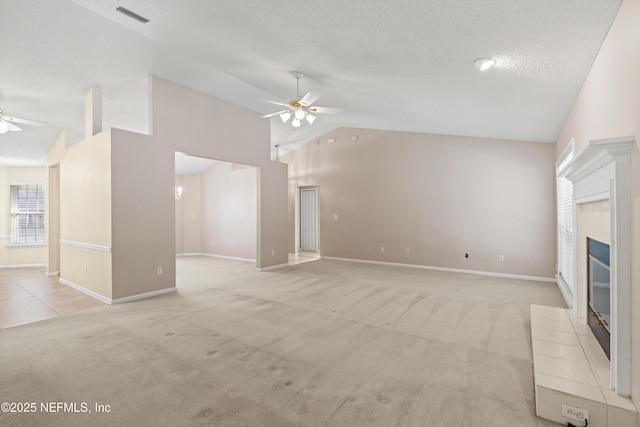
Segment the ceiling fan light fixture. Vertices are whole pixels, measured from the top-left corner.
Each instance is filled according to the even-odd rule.
[[[305,118],[309,124],[313,124],[313,123],[316,119],[316,117],[315,116],[311,114],[307,114]]]
[[[291,118],[292,114],[290,112],[286,111],[282,113],[281,112],[280,117],[283,123],[287,123],[287,121]]]
[[[479,71],[485,71],[491,68],[496,65],[496,60],[492,58],[479,58],[474,61],[474,63]]]
[[[300,119],[294,118],[291,124],[292,124],[292,126],[297,128],[300,127],[301,123]]]
[[[298,120],[301,120],[305,118],[306,112],[301,108],[297,109],[296,109],[294,113],[294,117]]]

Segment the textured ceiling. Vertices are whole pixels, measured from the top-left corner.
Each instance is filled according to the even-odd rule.
[[[281,144],[280,153],[341,126],[550,142],[554,142],[619,8],[620,0],[322,0],[179,0],[0,0],[0,108],[8,115],[49,122],[49,129],[26,127],[24,131],[0,135],[0,165],[44,164],[46,152],[61,129],[66,128],[71,143],[82,139],[84,94],[93,83],[103,87],[104,125],[142,132],[148,131],[147,90],[146,75],[158,74],[264,114],[277,111],[279,107],[258,101],[258,97],[283,100],[295,94],[295,81],[290,71],[302,70],[301,93],[311,90],[321,93],[318,105],[344,108],[343,115],[320,115],[314,124],[295,129],[272,118],[272,144]],[[481,74],[472,64],[476,57],[493,57],[499,62],[495,68]],[[144,25],[114,11],[121,5],[151,20]]]

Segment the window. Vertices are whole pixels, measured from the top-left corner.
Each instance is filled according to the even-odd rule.
[[[11,197],[12,244],[45,244],[44,209],[44,184],[12,184],[10,189]]]
[[[560,158],[557,167],[557,182],[558,246],[558,274],[572,292],[575,292],[574,276],[573,272],[574,268],[573,233],[573,185],[571,181],[565,177],[559,176],[560,171],[571,161],[573,144],[572,142]]]

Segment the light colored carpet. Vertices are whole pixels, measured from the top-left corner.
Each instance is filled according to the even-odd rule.
[[[550,426],[555,424],[535,417],[529,319],[529,304],[562,306],[562,299],[554,284],[321,260],[271,272],[256,273],[253,264],[197,257],[177,259],[179,292],[138,302],[98,308],[68,316],[0,331],[0,402],[36,402],[37,413],[0,413],[1,426],[73,426],[77,425],[160,426],[201,425],[230,426]],[[86,402],[92,413],[41,413],[40,402]],[[95,403],[110,405],[110,413],[95,413]]]

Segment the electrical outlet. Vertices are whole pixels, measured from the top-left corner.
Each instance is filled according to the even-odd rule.
[[[588,420],[588,410],[583,409],[564,404],[562,404],[562,416],[568,418],[579,421],[583,421]]]
[[[406,254],[410,254],[410,249],[408,248],[406,248],[405,251]]]
[[[385,248],[383,247],[381,247],[380,250],[381,253],[384,253],[385,252]]]
[[[161,266],[158,266],[157,269],[157,275],[161,275],[163,274],[163,270]]]
[[[500,262],[504,262],[505,259],[503,254],[500,254],[499,256],[499,260]]]
[[[275,251],[273,248],[271,252],[272,256],[275,256]]]

